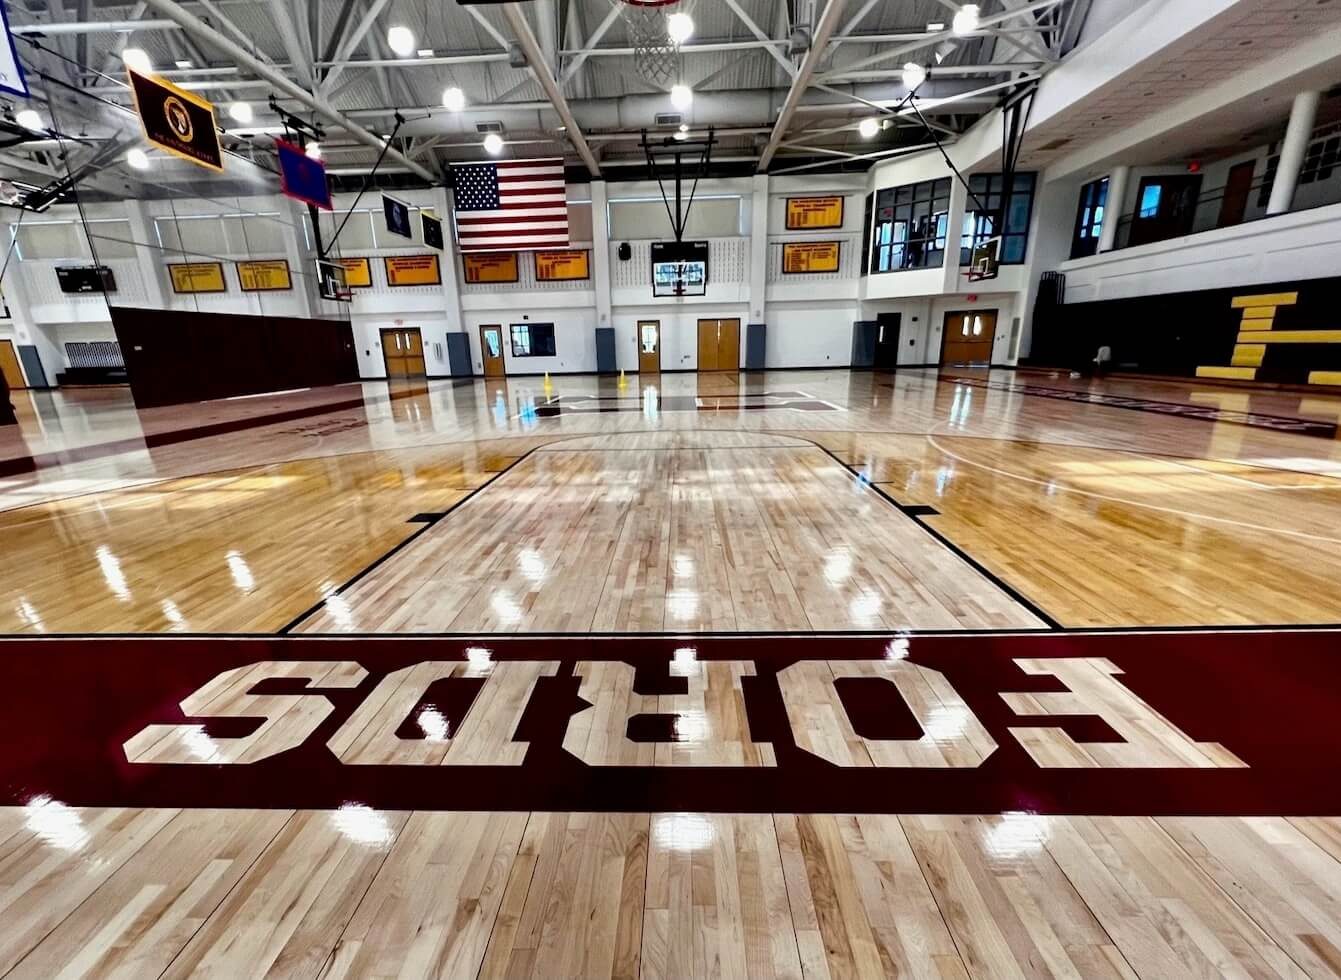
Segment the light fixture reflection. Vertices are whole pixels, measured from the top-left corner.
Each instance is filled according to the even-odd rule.
[[[675,555],[673,562],[673,574],[676,579],[681,579],[690,578],[694,575],[695,565],[694,559],[690,556],[686,555]]]
[[[131,597],[131,592],[120,565],[119,560],[107,546],[103,545],[97,548],[95,553],[103,576],[110,590],[122,601],[129,601]]]
[[[675,650],[669,672],[671,676],[682,677],[695,676],[699,670],[699,663],[696,649],[692,647],[683,647]]]
[[[906,637],[898,637],[890,642],[885,649],[885,658],[889,660],[902,660],[908,657],[910,649],[910,640]]]
[[[331,814],[332,824],[338,832],[352,842],[368,846],[384,846],[390,843],[394,835],[385,815],[363,804],[345,804]]]
[[[466,647],[465,654],[468,662],[472,667],[479,668],[492,668],[494,664],[492,657],[492,651],[486,648],[476,646]]]
[[[880,596],[868,591],[864,591],[852,599],[849,605],[850,615],[854,621],[863,626],[870,626],[880,612],[882,604]]]
[[[506,593],[499,593],[492,598],[491,604],[498,618],[506,624],[514,624],[520,622],[522,618],[522,610],[515,600]]]
[[[525,548],[520,554],[518,560],[518,566],[524,577],[537,584],[543,581],[546,575],[546,565],[538,552],[530,548]]]
[[[685,590],[675,590],[668,594],[668,604],[670,613],[675,620],[682,622],[693,620],[697,616],[699,599],[698,593]]]
[[[20,599],[15,609],[22,620],[39,632],[46,632],[45,624],[37,611],[25,597]]]
[[[684,813],[657,814],[654,820],[652,831],[655,844],[663,849],[684,852],[690,852],[704,849],[712,845],[715,835],[714,829],[710,820],[704,814]]]
[[[1009,812],[1002,815],[986,834],[986,843],[991,853],[997,857],[1015,859],[1041,851],[1050,837],[1051,822],[1046,816],[1023,812]]]
[[[442,712],[435,707],[429,706],[420,711],[416,719],[418,725],[427,740],[431,742],[444,742],[448,740],[449,730],[449,724]]]
[[[841,549],[830,554],[825,560],[824,575],[827,581],[832,585],[838,585],[847,580],[850,576],[852,568],[852,555],[847,549]]]
[[[188,630],[188,625],[179,609],[172,600],[164,600],[161,605],[161,608],[165,617],[171,624],[172,631],[177,632],[182,632]]]
[[[241,591],[248,594],[254,591],[256,583],[253,575],[244,557],[238,551],[231,551],[226,555],[227,563],[235,585]]]
[[[78,812],[47,795],[40,795],[30,800],[24,807],[26,827],[46,844],[64,851],[79,851],[89,842],[90,837]]]

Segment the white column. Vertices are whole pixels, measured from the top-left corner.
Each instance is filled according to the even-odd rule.
[[[1098,249],[1099,253],[1108,252],[1114,249],[1119,226],[1124,214],[1124,204],[1130,169],[1126,166],[1117,166],[1109,173],[1109,181]]]
[[[606,180],[592,180],[591,185],[592,259],[593,283],[598,327],[612,327],[610,260],[610,243],[608,213],[608,194]],[[620,360],[617,346],[617,361]]]
[[[1315,124],[1321,94],[1316,91],[1299,92],[1294,98],[1291,113],[1282,145],[1277,169],[1266,213],[1272,215],[1288,212],[1291,207],[1308,144]]]
[[[754,175],[753,186],[751,220],[749,295],[750,323],[766,323],[766,302],[768,259],[768,235],[770,212],[769,175]]]
[[[46,329],[37,323],[33,316],[21,262],[16,256],[12,256],[3,280],[3,291],[6,304],[9,308],[18,344],[35,346],[49,385],[55,387],[57,374],[65,369],[61,347],[51,339]],[[31,383],[37,379],[28,379]]]
[[[152,221],[148,215],[143,202],[135,200],[126,200],[125,206],[132,239],[135,243],[137,265],[144,281],[148,307],[154,309],[166,309],[170,306],[166,284],[167,269],[162,260],[164,253],[157,248],[157,239]]]
[[[458,263],[459,250],[452,229],[454,225],[452,218],[454,203],[452,192],[445,188],[438,188],[434,193],[434,206],[438,217],[444,224],[444,249],[440,258],[444,308],[448,321],[448,332],[465,332],[462,307]]]
[[[943,267],[944,276],[942,293],[959,293],[960,252],[965,214],[968,206],[968,195],[966,186],[957,178],[952,177]]]

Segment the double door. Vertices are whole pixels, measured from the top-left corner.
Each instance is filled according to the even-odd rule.
[[[997,312],[993,309],[946,313],[943,331],[942,364],[990,364],[997,322]]]
[[[425,360],[421,334],[418,328],[381,329],[381,343],[388,380],[425,377],[426,373]]]
[[[740,351],[740,319],[698,320],[698,371],[738,371]]]

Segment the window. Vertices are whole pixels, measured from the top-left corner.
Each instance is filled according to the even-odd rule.
[[[1105,178],[1085,184],[1081,189],[1070,257],[1077,258],[1095,255],[1098,250],[1099,240],[1101,236],[1109,184],[1109,178]]]
[[[942,266],[944,262],[948,224],[950,180],[948,178],[880,190],[875,207],[875,230],[870,269],[873,273]]]
[[[1299,180],[1299,184],[1308,184],[1320,180],[1328,180],[1332,175],[1334,170],[1341,162],[1341,136],[1335,136],[1311,143],[1307,150]]]
[[[1036,182],[1036,173],[1016,173],[1014,177],[1004,228],[998,232],[997,225],[1003,203],[1005,184],[1002,174],[980,174],[969,177],[969,192],[961,239],[960,266],[970,265],[973,248],[1000,234],[1002,241],[999,260],[1001,264],[1021,264],[1025,261]]]
[[[1266,208],[1269,204],[1274,182],[1279,166],[1279,155],[1273,155],[1268,158],[1262,184],[1258,196],[1257,207]]]
[[[863,225],[863,240],[860,270],[863,276],[867,274],[870,269],[871,238],[874,212],[874,194],[868,194],[865,199]]]
[[[554,324],[537,323],[535,324],[515,324],[511,326],[512,353],[514,357],[551,357],[556,355]]]
[[[1157,183],[1150,183],[1142,188],[1138,210],[1138,218],[1152,218],[1157,216],[1162,195],[1162,186]]]

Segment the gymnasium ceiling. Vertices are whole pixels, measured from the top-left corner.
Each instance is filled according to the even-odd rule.
[[[379,154],[354,128],[380,137],[393,131],[397,110],[405,120],[381,169],[382,180],[422,183],[449,163],[485,159],[480,126],[501,128],[505,157],[564,155],[578,176],[593,160],[607,179],[646,175],[638,135],[645,126],[664,138],[679,127],[655,124],[658,113],[674,113],[666,90],[641,78],[617,0],[534,0],[519,4],[463,7],[447,0],[10,0],[14,28],[43,47],[20,41],[20,57],[48,77],[31,77],[37,105],[61,137],[82,136],[84,142],[63,144],[71,164],[95,161],[99,186],[122,179],[128,193],[151,196],[178,181],[199,182],[190,165],[156,159],[153,182],[120,163],[136,126],[117,106],[130,105],[118,52],[128,45],[147,51],[156,71],[212,100],[235,151],[265,161],[279,120],[266,104],[273,94],[287,110],[313,119],[313,110],[218,44],[213,34],[239,46],[336,110],[346,125],[322,118],[326,165],[346,184],[359,185]],[[680,74],[696,95],[682,118],[696,135],[715,125],[719,141],[713,153],[720,173],[751,173],[763,167],[776,174],[799,168],[864,170],[882,156],[928,140],[920,120],[893,112],[907,93],[899,73],[909,60],[932,68],[917,100],[925,118],[944,138],[953,139],[1020,83],[1045,72],[1078,42],[1092,0],[981,0],[982,30],[958,37],[950,29],[957,0],[678,0],[696,24],[680,55]],[[0,175],[60,173],[57,140],[46,138],[0,152]],[[416,54],[399,58],[388,48],[387,31],[398,24],[414,32]],[[252,103],[256,119],[241,127],[222,111],[236,99]],[[442,108],[443,91],[451,85],[464,90],[468,107],[460,113]],[[164,3],[202,21],[208,33],[182,28]],[[887,120],[884,130],[869,140],[856,127],[870,115]],[[806,52],[788,39],[807,33],[829,39]],[[782,132],[776,126],[790,95],[796,107]],[[591,158],[566,124],[559,103],[565,107]],[[538,58],[513,66],[530,43]]]

